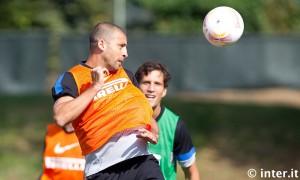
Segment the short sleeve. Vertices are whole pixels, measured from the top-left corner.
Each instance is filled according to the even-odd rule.
[[[75,81],[73,75],[69,72],[64,72],[66,73],[61,74],[56,81],[53,87],[52,88],[52,96],[54,100],[55,101],[61,97],[66,96],[71,96],[75,98],[78,96],[78,89]]]
[[[196,152],[194,147],[192,141],[191,137],[185,124],[181,119],[179,119],[176,127],[174,145],[174,154],[176,158],[176,159],[182,167],[189,167],[193,162],[194,164]]]

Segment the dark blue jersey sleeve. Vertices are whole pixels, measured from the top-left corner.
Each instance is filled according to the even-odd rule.
[[[74,97],[74,98],[78,96],[78,91],[77,86],[74,79],[73,75],[69,72],[66,72],[59,76],[54,85],[52,88],[52,96],[55,102],[58,98],[65,96],[70,96]]]
[[[185,124],[180,118],[177,123],[175,134],[174,144],[173,151],[176,158],[181,166],[186,167],[187,167],[193,163],[195,159],[195,154],[196,152],[194,147],[192,141],[191,137]]]

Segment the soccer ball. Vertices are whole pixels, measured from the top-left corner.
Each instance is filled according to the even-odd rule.
[[[241,36],[243,33],[244,27],[244,23],[242,18],[240,14],[234,9],[230,7],[222,6],[213,9],[206,15],[203,24],[203,32],[206,38],[212,45],[221,47],[224,46],[232,44],[239,40]]]

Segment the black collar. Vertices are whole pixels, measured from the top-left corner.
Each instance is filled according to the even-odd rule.
[[[93,69],[93,68],[86,64],[86,61],[81,61],[80,64],[81,65],[88,68]]]
[[[161,109],[159,114],[155,120],[158,122],[161,117],[163,114],[165,110],[165,106],[162,106],[161,104]]]

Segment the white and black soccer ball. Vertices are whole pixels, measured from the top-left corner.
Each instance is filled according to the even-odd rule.
[[[232,44],[238,41],[242,35],[244,30],[244,24],[243,19],[239,13],[234,9],[230,7],[225,6],[221,6],[215,8],[208,12],[208,13],[205,17],[203,24],[203,31],[204,35],[206,38],[212,45],[221,47],[224,46]]]

